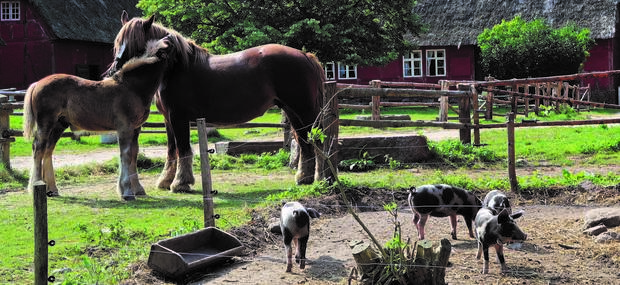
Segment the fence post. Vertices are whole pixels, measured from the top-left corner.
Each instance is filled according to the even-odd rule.
[[[469,85],[470,91],[472,95],[471,97],[473,106],[472,105],[473,113],[473,125],[474,141],[474,145],[476,146],[480,146],[480,132],[479,123],[480,125],[479,115],[478,108],[479,110],[478,97],[478,91],[475,85],[473,84]]]
[[[12,112],[12,108],[6,108],[2,105],[8,103],[8,97],[4,95],[0,95],[0,163],[4,164],[6,169],[11,169],[10,160],[10,144],[16,140],[10,137],[5,137],[8,132],[10,125],[10,117],[9,117]]]
[[[471,132],[470,128],[471,122],[471,115],[470,117],[471,110],[471,106],[470,101],[472,98],[472,96],[462,96],[459,101],[459,122],[466,125],[464,127],[459,129],[459,134],[460,140],[462,144],[471,144]],[[470,93],[471,89],[470,85],[462,84],[458,84],[458,91],[466,91]]]
[[[514,127],[515,128],[514,122],[515,118],[515,114],[510,111],[507,115],[508,119],[507,126],[507,131],[508,139],[507,137],[508,145],[508,172],[511,191],[515,194],[519,187],[516,174],[515,139]]]
[[[487,87],[486,108],[485,116],[485,120],[492,120],[493,118],[493,111],[494,91],[494,86],[492,85],[488,85]],[[496,80],[494,78],[489,76],[490,77],[485,78],[486,81],[492,81]]]
[[[33,201],[34,223],[34,269],[35,285],[42,285],[47,284],[48,280],[48,228],[47,205],[47,185],[41,180],[33,182]]]
[[[324,105],[322,115],[322,122],[323,132],[326,136],[323,145],[323,151],[328,157],[335,169],[339,162],[339,150],[338,139],[339,129],[338,100],[336,93],[337,93],[337,84],[335,81],[325,82],[323,98]],[[337,173],[333,173],[331,169],[325,165],[326,161],[322,161],[316,165],[320,165],[319,173],[331,183],[335,181],[337,177]]]
[[[447,122],[448,120],[448,112],[449,106],[448,97],[446,96],[441,96],[439,99],[440,105],[439,116],[438,121],[443,122]],[[442,92],[443,91],[448,91],[449,89],[449,82],[446,80],[440,80],[440,84]]]
[[[204,227],[215,227],[214,212],[214,205],[212,195],[212,185],[210,168],[209,155],[208,142],[206,128],[206,123],[204,118],[199,118],[197,121],[197,127],[199,139],[199,144],[201,167],[202,186],[203,192],[204,214]]]
[[[381,97],[379,96],[372,96],[371,99],[371,120],[376,121],[380,120],[380,107]],[[373,88],[381,88],[381,82],[378,80],[373,80],[369,82],[372,89]]]

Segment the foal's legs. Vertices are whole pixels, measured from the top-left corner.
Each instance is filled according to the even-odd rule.
[[[33,166],[29,183],[29,191],[32,191],[32,186],[34,181],[43,180],[46,184],[47,188],[46,192],[50,193],[51,196],[58,196],[58,190],[55,181],[52,156],[56,143],[60,138],[66,127],[59,123],[53,124],[38,124],[38,129],[35,135],[33,146]]]
[[[140,183],[138,178],[137,165],[137,157],[139,148],[138,143],[138,138],[140,131],[140,127],[132,130],[118,130],[121,163],[119,180],[118,183],[118,191],[123,200],[135,200],[135,195],[146,195],[144,189]]]

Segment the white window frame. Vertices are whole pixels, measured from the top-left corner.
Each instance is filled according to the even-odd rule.
[[[446,63],[446,54],[445,49],[433,49],[431,50],[426,50],[426,65],[427,76],[439,77],[440,76],[447,76]],[[441,52],[442,56],[437,55]]]
[[[20,1],[1,1],[0,4],[0,21],[18,21],[20,20],[21,8]]]
[[[349,65],[338,63],[338,79],[357,79],[357,65]]]
[[[335,67],[335,63],[333,62],[329,62],[324,64],[324,69],[326,80],[335,80],[336,78]],[[331,73],[331,77],[330,75]]]
[[[407,78],[416,77],[423,77],[422,58],[422,50],[415,50],[403,56],[403,77]],[[418,71],[418,74],[415,72]]]

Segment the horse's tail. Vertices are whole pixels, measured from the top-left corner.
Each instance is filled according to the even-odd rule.
[[[310,53],[306,53],[307,58],[309,59],[313,67],[315,74],[316,79],[317,77],[316,84],[317,92],[315,100],[316,107],[320,112],[324,106],[323,98],[325,90],[324,86],[325,80],[325,75],[323,67],[318,59],[314,54]]]
[[[35,83],[31,84],[27,90],[24,100],[23,119],[23,136],[26,140],[31,139],[34,132],[36,126],[35,121],[35,117],[32,108],[33,93],[36,85],[36,81]]]

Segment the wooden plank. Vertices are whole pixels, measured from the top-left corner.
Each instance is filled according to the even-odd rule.
[[[620,124],[620,118],[615,118],[613,119],[599,119],[587,120],[565,121],[558,121],[536,122],[529,122],[515,123],[514,126],[517,127],[532,127],[555,126],[568,126],[587,125],[610,124]],[[481,129],[506,128],[507,127],[506,123],[500,123],[498,124],[484,124],[477,126]]]
[[[508,86],[516,84],[525,84],[540,83],[560,81],[567,81],[579,79],[592,78],[604,78],[608,77],[612,75],[620,74],[620,70],[613,70],[609,71],[593,72],[587,73],[583,73],[568,75],[552,76],[546,77],[530,78],[520,79],[500,80],[496,80],[492,82],[486,82],[480,81],[471,83],[478,87],[483,87],[491,85],[500,86]]]
[[[380,128],[386,128],[391,127],[395,128],[404,127],[439,127],[447,129],[459,129],[465,127],[465,125],[460,123],[448,122],[426,121],[402,121],[396,120],[392,121],[390,120],[376,121],[360,120],[340,119],[340,126],[358,126]]]
[[[341,98],[369,98],[373,96],[380,96],[381,98],[396,97],[415,97],[438,98],[445,96],[452,98],[456,98],[465,96],[469,96],[469,92],[444,90],[430,90],[408,89],[386,88],[346,88],[338,91],[337,95]]]

